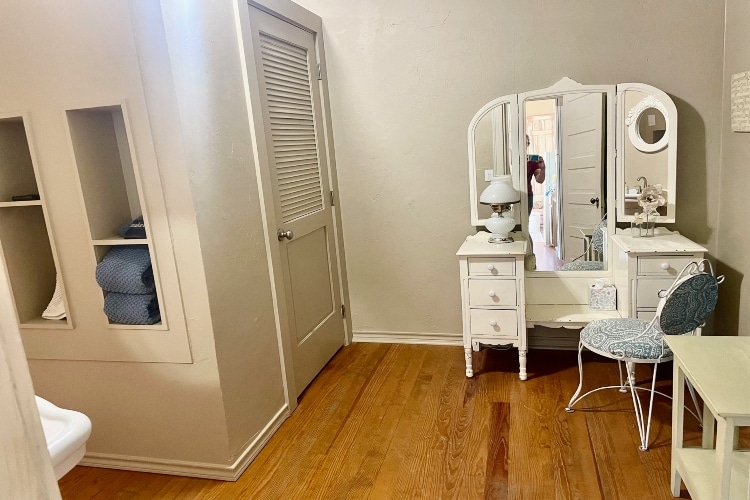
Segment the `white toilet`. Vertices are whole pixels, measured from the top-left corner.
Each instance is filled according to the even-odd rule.
[[[76,411],[60,408],[39,396],[35,396],[43,428],[55,475],[58,480],[78,464],[85,454],[86,449],[85,445],[91,433],[91,420],[85,415]]]

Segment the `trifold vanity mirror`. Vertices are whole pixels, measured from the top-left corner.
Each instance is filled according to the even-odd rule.
[[[639,196],[647,185],[659,189],[666,202],[658,208],[657,224],[675,222],[676,151],[677,123],[676,107],[666,93],[645,84],[629,83],[614,85],[583,85],[565,77],[550,88],[498,97],[481,108],[470,123],[468,133],[472,226],[482,226],[491,213],[489,206],[479,203],[480,195],[495,176],[511,174],[514,188],[519,191],[520,203],[513,206],[514,215],[528,243],[527,271],[607,271],[609,259],[606,240],[614,233],[615,222],[629,222],[641,211]]]

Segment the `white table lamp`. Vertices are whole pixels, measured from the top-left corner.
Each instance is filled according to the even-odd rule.
[[[516,203],[520,203],[520,193],[513,187],[510,175],[502,175],[491,178],[490,184],[480,195],[480,203],[490,205],[493,211],[492,216],[484,221],[484,225],[492,234],[488,241],[491,243],[509,243],[515,241],[508,235],[515,227],[516,223],[515,218],[510,211],[510,205]]]

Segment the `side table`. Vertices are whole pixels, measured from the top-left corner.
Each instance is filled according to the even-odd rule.
[[[738,427],[750,425],[750,337],[721,337],[665,336],[666,342],[674,353],[671,482],[672,493],[676,498],[680,493],[680,480],[684,482],[693,499],[750,499],[750,450],[737,450]],[[703,417],[703,435],[701,448],[683,448],[684,396],[686,379],[690,381],[704,402]],[[716,427],[716,447],[712,446]]]

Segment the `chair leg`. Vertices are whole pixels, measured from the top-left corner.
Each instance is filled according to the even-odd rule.
[[[622,366],[623,362],[619,360],[617,361],[618,365],[618,369],[620,380],[620,387],[619,392],[623,393],[627,392],[626,384],[625,383],[623,379],[623,377]]]
[[[630,386],[634,407],[635,414],[641,442],[640,450],[645,452],[648,448],[648,443],[650,432],[651,420],[655,390],[655,386],[658,364],[654,364],[653,371],[649,405],[647,419],[644,421],[643,409],[639,398],[637,395],[637,389],[634,384],[635,375],[634,370],[635,364],[628,363],[627,368],[628,382]]]
[[[687,387],[692,399],[694,406],[696,410],[696,414],[695,414],[699,421],[700,426],[703,427],[703,422],[702,413],[698,403],[694,388],[688,379],[685,379]]]
[[[574,411],[572,407],[576,399],[580,393],[582,389],[583,380],[582,357],[582,352],[583,346],[582,342],[579,342],[578,355],[579,380],[579,384],[576,391],[571,398],[569,404],[565,409],[566,412],[571,413]]]

